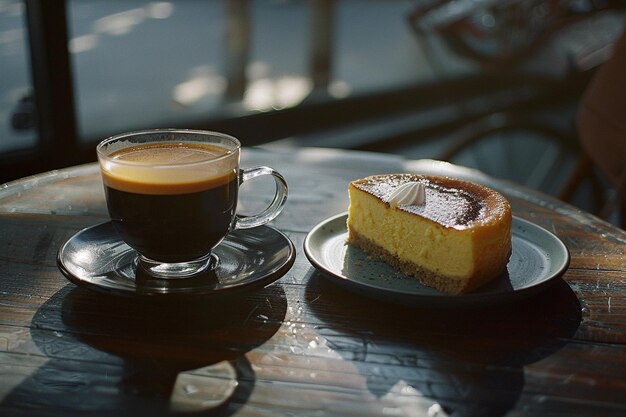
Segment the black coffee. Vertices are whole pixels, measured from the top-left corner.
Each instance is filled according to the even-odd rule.
[[[162,262],[181,262],[193,260],[208,254],[230,230],[237,204],[238,181],[235,169],[230,169],[220,175],[203,179],[184,169],[179,182],[177,170],[157,173],[165,180],[160,184],[155,176],[138,175],[134,178],[135,171],[132,166],[126,171],[119,169],[123,176],[104,172],[105,190],[109,211],[113,224],[126,243],[148,258]],[[171,161],[190,160],[227,155],[224,149],[208,145],[190,145],[171,144],[131,147],[112,155],[117,161],[140,161],[154,163],[167,163]],[[166,168],[153,168],[158,171]]]

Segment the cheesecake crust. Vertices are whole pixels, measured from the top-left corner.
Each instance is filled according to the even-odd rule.
[[[407,275],[417,278],[422,284],[450,294],[459,294],[465,291],[465,287],[463,281],[455,277],[450,277],[434,273],[413,263],[401,260],[396,256],[387,251],[370,240],[360,235],[357,231],[351,230],[349,239],[349,243],[353,244],[364,250],[368,255],[382,260],[391,266]]]
[[[349,239],[349,243],[359,247],[372,257],[380,259],[395,269],[407,275],[418,279],[421,284],[451,295],[457,295],[470,292],[484,285],[498,276],[504,273],[504,269],[491,271],[491,275],[474,273],[468,278],[461,279],[457,277],[438,274],[411,262],[401,260],[396,256],[370,240],[360,235],[357,231],[351,230]]]

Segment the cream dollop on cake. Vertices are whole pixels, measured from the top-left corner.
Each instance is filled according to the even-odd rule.
[[[425,202],[425,188],[423,183],[419,182],[407,182],[397,187],[390,192],[388,199],[391,206],[396,207],[400,205],[423,205]]]
[[[453,178],[410,174],[389,174],[367,177],[349,183],[348,243],[358,246],[370,255],[380,258],[392,266],[409,275],[417,277],[423,284],[451,294],[458,294],[472,291],[504,273],[511,251],[511,210],[508,201],[499,193],[481,185]]]

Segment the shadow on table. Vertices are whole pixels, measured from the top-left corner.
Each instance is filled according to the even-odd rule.
[[[376,301],[348,291],[324,279],[317,271],[310,276],[306,292],[307,302],[313,313],[324,323],[318,329],[319,334],[325,337],[328,345],[356,366],[367,381],[368,390],[378,398],[393,396],[397,384],[407,384],[415,389],[421,396],[435,401],[451,416],[503,416],[514,407],[525,384],[523,367],[547,357],[559,350],[576,331],[581,321],[581,309],[577,298],[568,285],[561,280],[535,296],[513,303],[485,308],[443,309],[413,308]]]
[[[254,387],[256,377],[244,354],[268,340],[277,331],[285,317],[287,304],[283,286],[273,285],[246,296],[234,296],[221,300],[183,300],[179,302],[148,301],[100,295],[68,284],[38,310],[32,321],[31,335],[40,350],[48,357],[48,361],[27,378],[4,399],[3,405],[19,405],[21,409],[29,401],[34,408],[52,406],[57,410],[66,410],[69,414],[136,415],[161,416],[181,412],[214,416],[229,416],[246,403]]]

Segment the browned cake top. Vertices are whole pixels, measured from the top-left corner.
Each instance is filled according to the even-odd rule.
[[[471,226],[486,223],[501,217],[511,210],[505,198],[498,193],[481,185],[447,177],[425,176],[414,174],[388,174],[373,176],[354,181],[351,185],[374,196],[387,205],[390,204],[390,196],[396,187],[409,182],[418,182],[423,184],[425,188],[426,202],[422,205],[410,204],[397,206],[401,210],[427,218],[444,226],[463,229]]]

